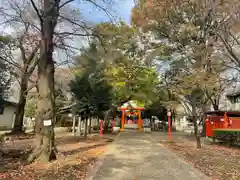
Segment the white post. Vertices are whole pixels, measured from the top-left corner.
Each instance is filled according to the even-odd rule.
[[[73,122],[72,131],[73,135],[75,135],[75,128],[76,120],[76,116],[74,114],[73,118]]]
[[[81,134],[81,117],[79,115],[78,120],[78,130],[77,130],[79,137]]]

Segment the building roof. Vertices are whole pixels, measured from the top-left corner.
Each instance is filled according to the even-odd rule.
[[[136,101],[132,100],[130,101],[129,101],[123,104],[120,108],[121,109],[140,109],[138,110],[143,109],[144,109],[144,105],[143,105]]]
[[[4,100],[4,105],[11,105],[16,106],[18,103],[6,100]]]
[[[6,102],[13,104],[16,104],[14,105],[18,104],[18,102],[15,98],[10,96],[11,97],[9,97],[3,100]]]

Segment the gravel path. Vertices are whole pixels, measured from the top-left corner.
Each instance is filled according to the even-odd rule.
[[[99,167],[95,167],[95,173],[91,172],[86,180],[208,180],[210,179],[196,169],[192,167],[183,161],[177,158],[177,156],[165,148],[160,146],[151,136],[151,134],[142,133],[136,132],[123,132],[118,136],[112,144],[110,144],[103,160]]]

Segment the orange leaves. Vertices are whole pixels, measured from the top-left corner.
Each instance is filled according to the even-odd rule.
[[[167,0],[147,0],[143,1],[139,0],[137,5],[134,8],[132,12],[132,19],[133,23],[139,26],[149,23],[151,21],[160,21],[163,19],[167,18],[169,14],[168,14],[170,10],[172,10],[178,3],[178,1],[174,0],[171,1]]]
[[[100,138],[95,136],[91,137],[86,141],[76,136],[64,136],[56,140],[57,146],[59,152],[57,161],[54,161],[49,163],[43,164],[36,162],[29,165],[24,165],[20,163],[20,159],[16,158],[13,160],[9,158],[8,159],[4,159],[8,165],[5,164],[5,162],[1,161],[0,168],[0,179],[15,179],[17,180],[22,179],[26,180],[43,179],[49,180],[50,179],[66,180],[67,179],[74,179],[78,180],[85,179],[87,168],[90,164],[94,163],[97,158],[103,154],[106,150],[106,144],[111,139],[105,138]],[[19,151],[20,149],[19,144],[26,141],[22,140],[17,140],[16,144]],[[33,143],[29,141],[25,143],[27,144]],[[5,148],[11,149],[10,145]],[[2,169],[3,164],[6,168]],[[21,148],[26,148],[25,146]]]

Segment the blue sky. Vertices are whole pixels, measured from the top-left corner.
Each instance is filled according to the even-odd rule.
[[[92,4],[88,2],[88,3],[82,1],[84,0],[77,0],[70,4],[75,8],[79,8],[81,15],[87,21],[92,23],[96,23],[105,22],[110,20],[108,16],[107,16],[105,12],[97,8]],[[115,4],[105,4],[101,3],[100,5],[105,8],[106,8],[110,11],[112,15],[118,19],[123,19],[126,23],[130,24],[131,14],[131,9],[133,8],[134,4],[134,0],[96,0],[96,2],[111,1]],[[74,45],[79,46],[85,46],[88,41],[87,40],[83,38],[79,41],[77,37],[74,42]],[[7,28],[3,30],[8,32],[13,28]],[[56,59],[62,59],[56,55]],[[63,55],[60,52],[59,55]],[[1,31],[2,30],[1,28],[3,27],[0,27]],[[0,0],[1,3],[2,0]]]
[[[119,19],[119,18],[130,24],[131,14],[131,10],[134,4],[133,0],[114,0],[114,5],[106,4],[102,4],[100,5],[108,9],[111,13],[112,14]],[[80,11],[82,15],[85,19],[94,23],[109,21],[109,19],[105,12],[97,8],[93,5],[89,3],[80,3],[82,4],[78,4]],[[96,1],[96,2],[100,2],[100,0]]]

